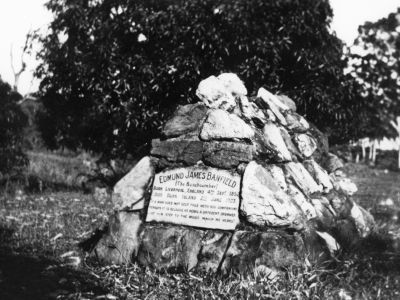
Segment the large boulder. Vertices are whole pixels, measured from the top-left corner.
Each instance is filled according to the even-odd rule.
[[[144,266],[150,266],[159,270],[174,271],[184,270],[189,271],[193,269],[197,265],[199,252],[201,247],[202,231],[186,227],[172,226],[154,226],[146,225],[146,226],[141,234],[141,243],[137,258],[139,263]]]
[[[227,169],[235,168],[241,163],[250,162],[253,158],[254,146],[252,145],[241,143],[225,141],[214,141],[212,142],[205,142],[204,147],[203,158],[205,163],[212,166]]]
[[[116,212],[110,217],[108,226],[106,232],[96,245],[93,253],[101,262],[109,264],[127,264],[131,263],[132,259],[136,255],[139,248],[139,234],[142,223],[140,214],[136,212],[129,212],[119,211],[121,212]]]
[[[196,95],[200,98],[207,107],[212,108],[218,108],[230,111],[236,106],[235,98],[230,90],[226,86],[226,82],[221,81],[221,80],[214,76],[211,76],[201,81],[196,91]]]
[[[241,212],[249,223],[262,227],[266,226],[277,227],[288,227],[301,229],[303,225],[303,215],[296,205],[292,202],[290,198],[281,188],[275,179],[267,169],[253,161],[248,164],[244,173],[241,193],[242,197],[241,207],[240,208]]]
[[[150,157],[146,156],[139,161],[130,172],[121,179],[114,187],[112,195],[112,202],[115,210],[139,210],[144,208],[145,196],[149,185],[155,173],[154,165]]]
[[[173,116],[168,120],[164,126],[163,131],[164,136],[169,137],[175,137],[192,132],[194,132],[198,135],[199,128],[202,122],[206,116],[207,108],[203,103],[196,103],[194,104],[190,104],[183,106],[179,106]]]
[[[230,114],[223,110],[217,109],[218,110],[213,110],[209,113],[207,118],[203,125],[200,135],[201,139],[206,141],[215,140],[249,140],[253,138],[254,134],[253,129],[240,118],[234,114]]]
[[[322,188],[317,184],[310,174],[304,167],[301,163],[290,162],[284,165],[284,169],[287,175],[287,177],[291,179],[300,189],[304,194],[308,196],[314,193],[321,192]]]
[[[303,242],[299,235],[290,235],[281,231],[261,232],[236,231],[233,235],[231,243],[226,253],[225,258],[222,264],[222,270],[224,273],[235,272],[249,274],[254,274],[254,270],[262,266],[266,267],[273,270],[278,270],[294,266],[301,266],[305,258],[305,250]]]

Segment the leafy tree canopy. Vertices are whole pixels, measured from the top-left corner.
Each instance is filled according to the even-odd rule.
[[[352,52],[351,66],[353,70],[352,74],[363,86],[363,93],[362,95],[365,99],[365,118],[363,119],[364,127],[363,135],[371,137],[378,137],[389,136],[395,134],[394,130],[390,127],[390,121],[395,119],[396,116],[400,116],[400,7],[396,12],[389,14],[389,16],[373,23],[368,21],[363,25],[359,27],[359,35],[355,42],[355,48]]]
[[[285,93],[296,101],[300,112],[322,129],[332,133],[331,141],[336,142],[346,140],[356,134],[354,124],[361,101],[357,96],[358,86],[351,76],[342,74],[347,63],[343,57],[343,43],[329,30],[332,12],[328,0],[279,0],[275,1],[247,0],[50,0],[46,6],[55,16],[48,35],[40,37],[44,49],[39,54],[42,63],[37,70],[37,76],[42,79],[40,89],[45,109],[39,120],[44,138],[50,147],[66,146],[70,148],[83,148],[113,156],[118,156],[134,152],[156,134],[170,112],[176,105],[196,101],[195,90],[201,79],[224,72],[235,72],[241,77],[252,94],[262,85],[273,92]]]

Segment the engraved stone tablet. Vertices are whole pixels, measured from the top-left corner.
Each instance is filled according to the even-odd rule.
[[[206,167],[190,167],[170,170],[156,174],[154,180],[152,192],[146,219],[147,222],[154,221],[185,225],[197,227],[228,230],[234,230],[239,221],[238,215],[239,199],[240,177],[238,174],[218,169]]]

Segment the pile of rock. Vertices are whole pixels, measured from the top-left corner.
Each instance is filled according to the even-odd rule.
[[[125,263],[136,261],[145,266],[153,266],[159,269],[228,271],[277,270],[286,266],[303,264],[306,256],[318,258],[321,251],[332,253],[342,247],[350,247],[369,234],[374,228],[374,221],[370,214],[350,199],[357,188],[344,174],[340,160],[328,151],[328,143],[323,134],[296,112],[296,103],[284,95],[275,95],[260,87],[256,97],[248,97],[246,87],[235,74],[225,73],[217,77],[212,76],[200,82],[196,93],[200,102],[179,107],[163,129],[163,138],[153,140],[150,155],[142,158],[132,170],[115,185],[112,197],[114,212],[105,233],[95,246],[93,252],[101,260],[107,263]],[[184,210],[183,204],[193,208]],[[209,205],[213,201],[219,205]]]

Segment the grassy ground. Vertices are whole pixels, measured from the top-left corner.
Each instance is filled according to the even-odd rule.
[[[400,253],[396,253],[397,246],[384,252],[373,252],[343,257],[341,261],[335,262],[324,268],[314,268],[306,265],[302,270],[289,269],[287,275],[276,282],[270,282],[265,278],[257,275],[242,277],[235,275],[225,277],[206,274],[160,274],[151,270],[143,270],[135,264],[121,268],[114,266],[102,267],[86,258],[77,247],[77,243],[90,234],[92,230],[107,220],[111,202],[106,197],[96,199],[92,196],[76,192],[65,192],[33,194],[27,195],[18,191],[12,194],[7,193],[0,196],[0,299],[261,299],[400,299]],[[400,173],[389,172],[373,169],[360,165],[348,165],[348,171],[359,186],[360,190],[356,197],[357,201],[370,210],[378,217],[378,222],[382,231],[389,231],[390,237],[396,241],[399,235],[398,210],[400,206],[399,192]],[[394,205],[377,205],[381,203]]]

